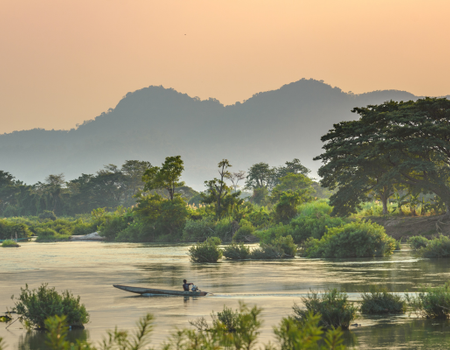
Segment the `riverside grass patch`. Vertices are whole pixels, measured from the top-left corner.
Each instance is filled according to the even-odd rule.
[[[414,295],[410,294],[405,294],[406,301],[411,310],[411,313],[415,313],[421,317],[431,319],[450,319],[450,283],[447,283],[442,286],[433,288],[434,287],[423,287],[420,292]]]
[[[216,263],[220,259],[221,259],[223,254],[222,250],[217,246],[221,244],[221,240],[217,237],[211,237],[201,243],[198,243],[189,248],[188,253],[192,262],[201,263]]]
[[[405,298],[400,295],[395,294],[388,292],[387,288],[381,287],[373,286],[369,292],[365,292],[361,294],[362,302],[360,308],[361,313],[366,314],[401,314],[405,313],[407,304]]]

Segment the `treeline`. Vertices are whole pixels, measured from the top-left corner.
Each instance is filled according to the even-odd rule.
[[[76,179],[66,182],[63,174],[49,175],[44,182],[39,182],[33,185],[28,185],[17,179],[8,172],[0,171],[0,217],[29,216],[53,217],[52,213],[57,216],[73,216],[77,214],[90,213],[93,209],[104,208],[108,210],[115,210],[118,206],[129,207],[136,203],[135,195],[144,189],[144,183],[142,179],[144,172],[152,166],[150,162],[134,160],[128,160],[121,167],[111,164],[106,166],[95,174],[83,174]],[[197,193],[188,187],[182,187],[176,190],[189,198]]]

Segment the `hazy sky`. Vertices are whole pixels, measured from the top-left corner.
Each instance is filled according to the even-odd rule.
[[[450,0],[444,0],[145,0],[0,0],[0,114],[1,118],[0,133],[37,127],[49,129],[68,129],[115,106],[126,93],[151,85],[163,85],[202,99],[213,97],[227,105],[247,98],[257,92],[276,89],[285,84],[304,78],[313,78],[355,93],[384,89],[406,90],[417,95],[437,96],[450,94]]]

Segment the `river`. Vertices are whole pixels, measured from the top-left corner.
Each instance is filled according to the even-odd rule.
[[[247,261],[235,262],[225,261],[215,264],[196,264],[190,262],[187,253],[189,245],[142,244],[91,242],[70,242],[46,243],[26,242],[19,248],[0,248],[0,314],[14,306],[11,295],[20,295],[20,287],[36,288],[45,282],[59,291],[68,289],[75,295],[79,295],[91,316],[85,331],[72,331],[70,337],[85,337],[94,342],[100,341],[110,329],[132,330],[137,320],[146,313],[152,313],[155,317],[155,327],[151,342],[156,345],[163,342],[175,327],[189,327],[189,321],[203,316],[208,319],[211,312],[221,311],[225,305],[236,309],[240,300],[251,306],[255,304],[263,308],[262,316],[264,321],[260,338],[261,343],[273,339],[272,327],[278,324],[281,318],[291,314],[294,302],[301,305],[301,298],[311,290],[322,291],[333,287],[348,292],[351,300],[360,300],[359,292],[369,289],[369,285],[382,285],[394,292],[417,291],[421,285],[439,286],[450,279],[450,259],[432,260],[415,258],[406,247],[385,258],[341,260],[297,259],[270,261]],[[418,319],[407,315],[384,317],[365,317],[360,316],[355,322],[361,325],[345,333],[346,344],[353,349],[449,349],[450,341],[446,336],[450,328],[449,322]],[[167,289],[180,289],[184,278],[196,283],[202,290],[213,292],[211,296],[192,298],[155,296],[151,297],[141,297],[113,288],[112,284],[119,284]],[[42,332],[26,332],[20,323],[16,322],[6,329],[4,323],[0,323],[0,333],[9,349],[46,349]]]

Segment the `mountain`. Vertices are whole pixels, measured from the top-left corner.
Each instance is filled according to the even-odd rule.
[[[224,158],[228,158],[233,166],[232,170],[247,170],[253,163],[266,162],[272,165],[282,165],[285,161],[297,158],[315,173],[320,164],[311,159],[321,153],[321,137],[338,122],[358,118],[350,112],[353,107],[381,103],[387,100],[415,100],[420,98],[407,92],[394,90],[378,91],[356,95],[348,93],[319,81],[303,79],[275,90],[259,93],[242,103],[225,106],[215,99],[201,100],[162,86],[152,86],[128,93],[115,107],[71,130],[49,130],[35,129],[0,135],[0,170],[7,171],[26,183],[41,181],[50,174],[64,173],[67,180],[73,179],[84,173],[94,173],[108,164],[122,165],[127,159],[148,160],[154,165],[160,165],[166,156],[181,155],[185,163],[185,171],[183,178],[189,186],[202,190],[204,181],[217,176],[217,163]]]

